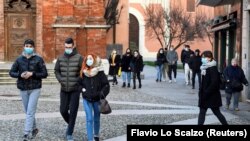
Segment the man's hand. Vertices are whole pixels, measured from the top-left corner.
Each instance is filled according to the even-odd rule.
[[[29,71],[22,73],[21,76],[22,78],[27,79],[33,75],[33,72],[27,72]]]

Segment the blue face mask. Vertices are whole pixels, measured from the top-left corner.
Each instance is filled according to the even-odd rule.
[[[24,53],[28,55],[29,55],[33,54],[34,50],[34,48],[24,47]]]
[[[65,51],[66,54],[71,54],[73,51],[73,49],[71,48],[66,48]]]
[[[88,59],[86,63],[88,66],[92,66],[93,64],[93,60],[92,59]]]
[[[206,58],[202,58],[201,62],[202,60],[202,64],[207,64],[207,62],[208,62]]]

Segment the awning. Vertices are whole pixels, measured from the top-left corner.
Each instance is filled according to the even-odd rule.
[[[235,27],[236,24],[234,20],[229,19],[227,20],[222,22],[218,24],[212,26],[210,32],[213,32],[221,30],[226,29],[233,27]]]
[[[197,0],[197,1],[196,5],[199,6],[197,5],[202,5],[214,7],[216,6],[227,5],[231,4],[236,0]]]

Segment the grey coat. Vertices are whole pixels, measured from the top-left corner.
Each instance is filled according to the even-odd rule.
[[[167,56],[166,57],[169,65],[176,65],[178,60],[178,56],[177,52],[173,50],[174,51],[169,51],[167,52]]]

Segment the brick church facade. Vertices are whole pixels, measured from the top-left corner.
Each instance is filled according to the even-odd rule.
[[[36,44],[35,48],[37,53],[44,57],[44,58],[48,63],[55,59],[64,52],[64,41],[66,37],[71,37],[75,40],[75,44],[78,50],[82,55],[87,53],[92,52],[102,57],[106,57],[106,36],[108,27],[105,23],[103,16],[105,9],[103,0],[2,0],[0,3],[0,61],[12,61],[21,54],[23,47],[23,43],[25,39],[30,38],[35,40]]]

